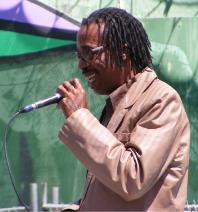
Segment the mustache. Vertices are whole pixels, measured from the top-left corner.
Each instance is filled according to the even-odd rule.
[[[82,74],[84,74],[88,72],[96,72],[96,69],[89,67],[84,68],[82,70]]]

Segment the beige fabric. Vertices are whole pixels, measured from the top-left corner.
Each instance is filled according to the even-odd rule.
[[[132,85],[127,93],[120,102],[106,127],[102,126],[89,110],[85,109],[79,109],[70,116],[59,133],[59,137],[85,166],[93,174],[89,181],[85,195],[82,201],[80,210],[85,211],[183,211],[186,199],[187,191],[188,168],[189,154],[190,133],[188,120],[181,101],[176,91],[166,84],[158,79],[153,71],[147,68]]]

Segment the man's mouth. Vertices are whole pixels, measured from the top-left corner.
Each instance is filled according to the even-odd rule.
[[[87,70],[82,72],[85,78],[89,83],[93,83],[95,81],[96,77],[96,72],[91,70]]]

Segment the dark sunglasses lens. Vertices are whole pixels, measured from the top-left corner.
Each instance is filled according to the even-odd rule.
[[[82,53],[84,59],[87,60],[92,60],[93,56],[93,54],[91,50],[92,49],[84,49],[84,51]]]
[[[96,49],[93,50],[89,48],[86,48],[82,50],[82,52],[77,51],[76,53],[78,58],[78,59],[82,59],[87,61],[91,61],[96,53],[97,55],[98,53],[102,48]]]
[[[80,53],[79,51],[76,51],[76,55],[79,60],[83,59],[81,60],[87,60],[88,57],[87,56],[84,52]]]

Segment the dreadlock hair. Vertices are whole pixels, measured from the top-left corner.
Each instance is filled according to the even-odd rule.
[[[111,65],[114,63],[120,67],[123,65],[123,61],[122,57],[123,53],[127,53],[131,61],[137,72],[141,72],[145,67],[152,67],[152,58],[150,53],[151,49],[151,45],[147,35],[140,21],[124,10],[118,8],[111,7],[105,8],[97,10],[90,14],[86,19],[84,18],[81,25],[88,25],[93,22],[97,23],[100,30],[100,24],[104,22],[105,26],[104,31],[102,37],[102,43],[104,50],[108,50],[111,60]]]

